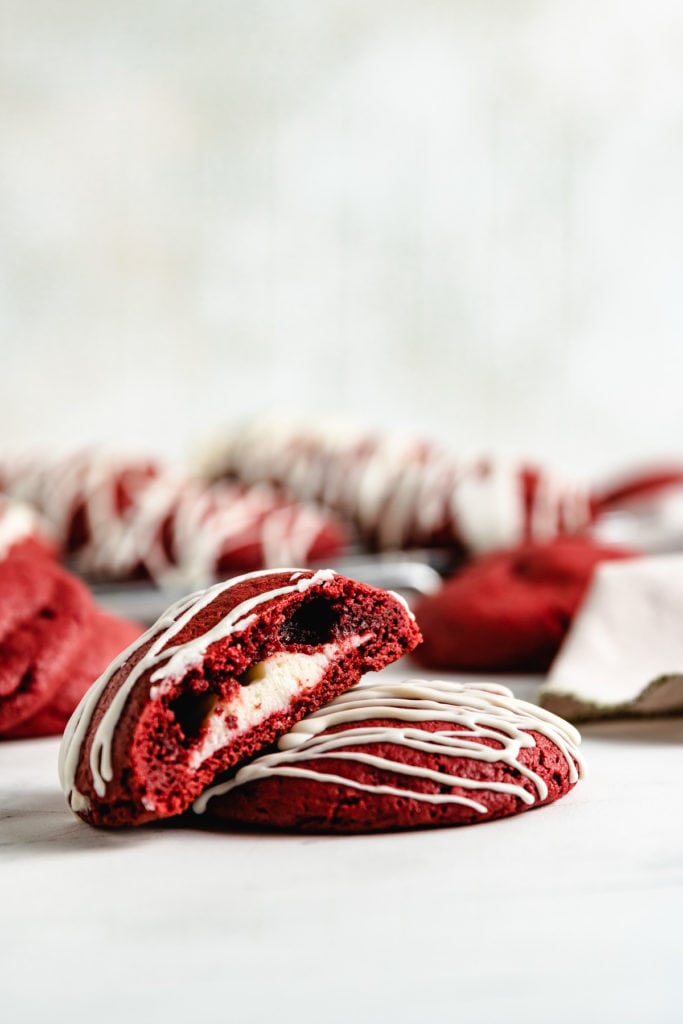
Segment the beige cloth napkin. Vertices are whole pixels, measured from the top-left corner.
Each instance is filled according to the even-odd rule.
[[[591,587],[539,694],[540,704],[566,718],[581,719],[619,715],[654,715],[683,713],[683,555],[663,555],[624,561],[605,562],[596,570]]]

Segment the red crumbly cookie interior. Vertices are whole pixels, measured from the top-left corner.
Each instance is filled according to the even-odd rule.
[[[94,731],[130,670],[145,653],[152,641],[138,651],[114,674],[96,710],[79,757],[75,786],[88,797],[90,807],[77,813],[92,824],[108,827],[133,824],[178,815],[222,772],[262,751],[303,717],[354,685],[365,671],[379,670],[413,648],[420,638],[419,631],[401,604],[388,594],[338,576],[322,590],[314,589],[265,602],[252,624],[207,649],[200,664],[166,683],[151,700],[151,671],[144,672],[131,691],[113,740],[112,761],[116,768],[103,796],[95,794],[88,766]],[[203,757],[201,749],[209,731],[220,717],[227,728],[238,724],[227,717],[226,703],[251,682],[250,669],[278,653],[315,654],[323,645],[339,644],[342,652],[328,664],[318,684],[291,698],[288,706],[273,713]],[[190,621],[172,640],[173,647],[205,634],[234,607],[260,591],[259,581],[249,580],[223,592]],[[269,587],[281,586],[292,578],[289,573],[269,579]],[[365,636],[357,646],[353,640]]]
[[[353,786],[274,774],[249,782],[209,801],[207,815],[232,824],[311,833],[347,832],[362,833],[473,824],[515,814],[552,802],[573,788],[566,759],[548,737],[529,729],[536,745],[520,751],[519,762],[542,777],[548,788],[548,797],[539,801],[535,786],[510,765],[471,758],[424,753],[399,744],[387,743],[351,745],[344,750],[367,752],[378,757],[472,779],[516,784],[533,794],[536,801],[530,806],[515,794],[485,789],[474,789],[440,784],[428,778],[407,775],[371,765],[330,757],[306,762],[306,769],[349,778],[361,784],[390,786],[408,791],[407,795],[368,792]],[[409,791],[428,794],[450,793],[473,799],[486,806],[486,813],[455,803],[431,803],[410,797]],[[436,721],[419,723],[419,729],[433,734],[451,727]],[[369,719],[361,725],[396,728],[396,720]],[[477,742],[494,748],[503,746],[492,739],[472,735]],[[352,726],[340,726],[325,730],[325,737]]]

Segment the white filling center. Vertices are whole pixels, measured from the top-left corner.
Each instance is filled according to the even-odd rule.
[[[329,666],[346,647],[359,645],[366,637],[355,637],[340,643],[327,643],[320,651],[313,654],[281,652],[252,666],[248,671],[248,681],[229,699],[216,705],[205,727],[200,745],[191,754],[189,767],[196,768],[216,751],[230,742],[237,736],[259,725],[272,715],[286,710],[290,705],[292,698],[311,690],[320,682]]]

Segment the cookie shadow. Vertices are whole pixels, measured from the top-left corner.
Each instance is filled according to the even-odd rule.
[[[143,830],[109,831],[92,828],[70,814],[61,791],[46,788],[23,790],[20,797],[13,793],[9,801],[0,799],[0,860],[16,857],[52,855],[56,853],[91,853],[95,851],[130,846],[145,840]]]

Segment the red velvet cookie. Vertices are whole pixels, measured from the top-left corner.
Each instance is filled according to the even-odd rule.
[[[195,812],[230,823],[309,832],[367,832],[476,823],[514,814],[551,802],[569,791],[581,775],[580,736],[570,724],[542,709],[514,698],[508,689],[493,685],[467,686],[448,682],[412,680],[403,683],[354,688],[298,723],[279,740],[277,752],[258,757],[226,781],[211,787],[194,803]]]
[[[292,569],[248,574],[193,595],[173,605],[143,637],[120,656],[85,697],[66,730],[60,757],[60,777],[72,809],[91,824],[106,826],[130,825],[181,814],[218,774],[261,751],[305,715],[355,684],[364,672],[382,668],[416,645],[420,638],[412,616],[398,597],[324,570],[316,573]]]
[[[472,562],[445,583],[441,589],[418,604],[415,613],[425,640],[413,656],[426,666],[464,670],[525,671],[543,671],[549,666],[587,589],[596,565],[603,560],[631,557],[634,553],[618,548],[599,544],[589,538],[576,536],[559,538],[548,544],[528,544],[494,553]]]
[[[68,677],[73,660],[79,651],[83,632],[94,612],[89,593],[82,583],[48,559],[16,554],[0,562],[0,735],[34,715],[50,702]]]
[[[87,588],[75,577],[43,555],[29,554],[23,544],[0,563],[0,738],[17,738],[60,733],[84,693],[119,651],[140,635],[140,627],[102,612],[96,607]]]
[[[82,452],[65,459],[51,460],[29,459],[0,463],[0,487],[34,505],[49,521],[76,569],[88,578],[110,580],[150,579],[176,589],[203,586],[233,573],[283,564],[309,564],[331,559],[346,543],[346,532],[333,515],[317,507],[288,499],[274,487],[219,483],[213,486],[145,459],[133,460],[113,457],[97,452]],[[0,521],[0,552],[2,541],[2,525]]]
[[[142,631],[139,626],[94,607],[93,613],[81,634],[79,643],[62,682],[48,704],[42,707],[35,715],[4,731],[3,737],[7,739],[26,738],[61,734],[79,702],[87,690],[109,665],[113,657],[136,640]]]
[[[259,420],[234,431],[207,457],[205,471],[212,479],[233,478],[252,484],[265,481],[277,484],[296,500],[315,500],[352,522],[360,540],[374,548],[448,547],[455,553],[471,555],[528,540],[545,541],[559,534],[579,532],[590,524],[593,510],[587,489],[559,481],[554,475],[523,463],[515,464],[489,459],[460,459],[445,447],[423,440],[371,433],[325,422],[289,423],[279,417],[277,422]]]
[[[595,501],[598,514],[620,509],[658,495],[670,489],[683,487],[683,466],[679,464],[660,464],[624,475],[601,488],[596,488]]]

